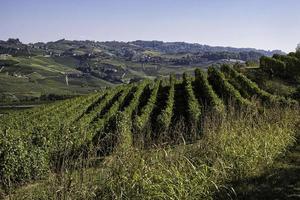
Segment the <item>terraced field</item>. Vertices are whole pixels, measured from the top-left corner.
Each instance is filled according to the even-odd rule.
[[[261,90],[254,82],[225,64],[221,69],[209,68],[207,73],[198,69],[195,72],[195,78],[184,74],[182,79],[176,79],[174,75],[168,79],[159,79],[154,81],[146,80],[132,84],[119,86],[101,93],[95,93],[23,111],[16,111],[0,116],[0,178],[3,188],[13,185],[17,185],[46,176],[49,172],[59,170],[67,158],[90,157],[100,157],[108,155],[115,151],[125,151],[129,148],[134,147],[142,149],[165,145],[175,145],[181,143],[190,143],[201,138],[204,116],[209,112],[220,115],[225,112],[228,107],[235,105],[249,108],[255,112],[260,111],[265,107],[279,104],[283,106],[297,104],[295,101],[274,95]],[[173,129],[179,123],[185,124],[181,133],[175,133]]]

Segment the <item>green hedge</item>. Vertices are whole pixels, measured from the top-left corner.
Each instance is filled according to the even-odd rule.
[[[60,149],[67,149],[72,146],[71,142],[82,136],[79,134],[72,134],[66,131],[65,127],[71,127],[76,120],[85,112],[89,105],[93,103],[98,99],[100,94],[93,94],[91,95],[79,97],[50,105],[51,110],[42,107],[42,111],[35,113],[33,111],[31,116],[29,111],[14,112],[5,117],[1,118],[0,125],[5,124],[8,126],[1,126],[0,131],[0,185],[5,188],[24,183],[28,181],[43,178],[50,170],[52,161],[51,159],[51,155]],[[32,109],[35,111],[38,109]]]
[[[264,56],[263,55],[260,59],[260,66],[263,71],[272,76],[276,76],[286,78],[286,65],[283,61],[277,60],[277,59]]]
[[[199,125],[201,113],[201,108],[199,103],[195,96],[192,85],[191,81],[191,77],[189,77],[185,72],[183,75],[183,84],[185,88],[186,94],[186,99],[188,106],[188,112],[187,110],[188,116],[188,120],[191,124],[196,126],[197,127]]]
[[[117,150],[121,150],[122,151],[132,146],[133,141],[132,136],[132,116],[134,111],[137,110],[140,100],[142,93],[149,83],[149,82],[150,81],[146,80],[141,83],[139,83],[131,101],[128,106],[127,106],[123,112],[119,112],[117,113],[115,123],[116,121],[116,129],[118,136],[118,145]]]
[[[212,111],[215,111],[219,113],[223,113],[225,107],[222,100],[220,99],[214,91],[212,87],[209,83],[207,77],[207,75],[200,69],[196,69],[195,72],[195,79],[194,86],[195,92],[203,102],[203,104],[207,105]]]
[[[122,93],[118,98],[112,105],[106,113],[95,120],[88,129],[88,135],[92,135],[93,137],[94,144],[98,144],[99,141],[98,141],[101,136],[102,132],[103,129],[106,124],[107,123],[114,117],[119,110],[122,104],[127,96],[131,90],[133,86],[134,85],[128,85],[130,86],[126,86],[122,92]],[[89,138],[87,138],[87,141],[89,141]]]
[[[299,58],[292,56],[284,55],[280,55],[277,54],[273,55],[273,58],[277,60],[285,63],[286,69],[285,67],[286,73],[286,75],[289,77],[295,77],[296,75],[300,75],[300,62]]]
[[[143,131],[143,129],[147,126],[145,125],[149,122],[150,118],[152,112],[155,107],[157,99],[158,91],[160,86],[162,82],[163,81],[159,80],[154,83],[154,86],[151,92],[150,98],[148,100],[145,106],[141,109],[141,113],[134,119],[134,128],[138,133]]]
[[[108,91],[104,94],[104,98],[89,112],[87,113],[77,121],[76,126],[76,127],[80,129],[84,132],[84,130],[86,130],[91,123],[103,109],[104,108],[105,108],[114,97],[116,95],[121,92],[124,88],[125,87],[118,87]],[[85,135],[83,139],[90,137]]]
[[[292,105],[297,104],[297,102],[290,99],[286,99],[283,97],[273,95],[259,88],[258,85],[249,79],[244,75],[238,72],[234,69],[228,65],[222,65],[221,69],[224,73],[228,75],[231,80],[236,80],[240,86],[239,88],[246,91],[247,93],[248,94],[252,96],[256,96],[261,100],[264,105],[275,104],[273,103],[278,104],[278,103],[286,105]]]
[[[168,130],[171,123],[172,118],[173,114],[173,110],[175,99],[174,101],[175,91],[175,82],[176,80],[174,75],[171,75],[170,78],[170,87],[168,93],[168,97],[165,108],[163,108],[162,112],[158,115],[157,120],[157,124],[160,130],[163,132]]]
[[[208,72],[208,79],[213,88],[219,96],[219,97],[224,98],[227,104],[231,102],[228,101],[232,100],[240,106],[244,107],[253,107],[252,103],[248,100],[242,97],[238,90],[235,89],[225,78],[224,74],[220,72],[220,71],[213,67],[209,67]]]

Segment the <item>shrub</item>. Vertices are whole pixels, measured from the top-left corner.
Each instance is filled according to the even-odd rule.
[[[168,93],[168,97],[165,108],[163,108],[162,112],[158,115],[157,120],[158,127],[160,128],[162,132],[167,131],[171,123],[171,121],[173,114],[173,108],[175,100],[174,101],[175,89],[175,76],[171,75],[170,78],[170,87]]]
[[[124,111],[116,113],[116,131],[119,136],[118,145],[117,150],[119,150],[123,151],[127,149],[132,146],[133,139],[132,138],[132,118],[133,112],[137,109],[139,102],[141,96],[145,87],[149,84],[149,80],[146,80],[141,83],[139,83],[131,101]]]
[[[211,109],[216,112],[221,113],[224,111],[224,105],[222,101],[217,95],[214,91],[212,87],[208,82],[206,74],[200,69],[196,69],[195,72],[195,81],[194,88],[195,92],[199,99],[202,99],[203,104],[207,104],[210,108]]]
[[[257,96],[261,100],[264,105],[277,104],[290,105],[294,105],[298,103],[290,99],[286,99],[283,97],[273,95],[259,88],[257,84],[253,82],[244,75],[238,72],[228,65],[222,65],[221,69],[224,73],[228,75],[230,80],[236,80],[237,84],[239,84],[239,89],[241,90],[245,90],[247,94],[251,95],[253,98],[253,96]]]
[[[145,106],[141,109],[141,113],[135,117],[134,122],[134,129],[138,132],[142,132],[148,122],[149,122],[151,114],[155,106],[157,100],[157,96],[159,88],[161,84],[161,80],[157,80],[159,81],[156,81],[152,90],[150,97],[147,102]]]
[[[191,81],[191,79],[185,72],[183,75],[183,84],[185,88],[186,94],[186,101],[188,109],[188,120],[191,126],[193,126],[198,127],[200,122],[201,110],[200,105],[195,96],[194,93]]]
[[[297,57],[281,55],[276,54],[272,56],[274,57],[273,58],[278,60],[284,62],[286,66],[286,75],[289,77],[295,77],[295,76],[300,74],[300,61]]]
[[[224,74],[223,74],[215,68],[211,67],[208,70],[208,78],[209,82],[213,87],[217,94],[225,100],[227,104],[230,103],[231,100],[235,101],[239,107],[253,107],[252,103],[248,100],[243,98],[239,92],[225,79]]]

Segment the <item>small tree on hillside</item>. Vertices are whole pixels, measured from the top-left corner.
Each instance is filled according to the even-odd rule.
[[[296,52],[295,55],[299,60],[300,58],[300,43],[299,43],[296,48]]]
[[[299,43],[296,48],[296,52],[300,52],[300,43]]]

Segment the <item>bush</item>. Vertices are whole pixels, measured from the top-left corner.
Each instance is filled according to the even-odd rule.
[[[71,135],[63,126],[68,126],[82,114],[90,104],[96,100],[99,94],[89,95],[67,100],[43,107],[21,112],[13,112],[6,116],[1,118],[0,125],[0,183],[2,187],[7,188],[14,187],[29,181],[39,179],[45,177],[48,173],[52,166],[51,155],[58,151],[64,149],[65,151],[71,148],[71,143],[82,136],[78,134]],[[64,112],[58,112],[62,110]]]
[[[257,84],[253,82],[244,75],[238,72],[228,65],[222,65],[221,70],[226,74],[227,74],[230,80],[235,80],[239,86],[237,87],[241,90],[243,90],[252,97],[255,96],[259,98],[264,105],[272,105],[277,104],[290,105],[294,105],[298,103],[290,99],[285,99],[284,97],[273,95],[259,88]]]
[[[195,72],[195,77],[194,88],[196,96],[198,96],[198,99],[201,99],[203,104],[206,105],[213,111],[220,113],[224,112],[224,105],[222,101],[217,95],[214,91],[212,87],[208,82],[206,74],[200,69],[196,69]]]
[[[300,87],[299,85],[294,93],[293,92],[292,98],[297,99],[299,102],[300,100]]]
[[[131,147],[133,143],[132,134],[132,124],[133,112],[138,109],[137,108],[139,104],[139,101],[145,87],[149,84],[149,80],[146,80],[141,83],[139,83],[131,101],[124,111],[116,113],[116,131],[118,135],[119,139],[118,140],[118,145],[117,150],[125,151],[130,147]]]
[[[48,157],[48,149],[44,146],[37,145],[33,143],[30,139],[29,135],[25,134],[19,130],[9,129],[10,130],[0,131],[0,179],[1,184],[5,189],[9,189],[9,187],[13,187],[17,185],[23,184],[29,180],[36,180],[44,177],[48,173],[50,169]]]
[[[175,76],[171,75],[170,78],[170,87],[168,93],[168,97],[165,108],[163,108],[162,112],[158,115],[157,120],[157,124],[161,132],[167,131],[171,123],[172,118],[173,114],[173,108],[175,100],[174,101],[175,91]]]
[[[272,56],[274,58],[285,63],[286,67],[286,73],[287,77],[294,77],[298,75],[300,75],[300,60],[296,57],[291,56],[279,55],[276,54]]]
[[[142,132],[148,122],[149,122],[151,114],[155,106],[157,100],[157,96],[159,88],[161,84],[161,80],[157,80],[159,81],[156,81],[152,90],[150,97],[147,102],[145,106],[141,109],[141,113],[134,119],[134,129],[138,132]]]
[[[190,125],[191,126],[198,127],[200,124],[201,109],[200,105],[195,96],[194,93],[191,81],[191,77],[189,77],[185,72],[183,75],[183,84],[185,88],[186,94],[186,100],[188,111],[187,110],[188,116],[188,121]]]
[[[260,66],[262,70],[271,76],[276,76],[280,77],[285,78],[287,77],[286,70],[286,65],[283,61],[277,60],[277,59],[264,56],[263,55],[260,59]]]
[[[215,68],[211,67],[208,70],[208,78],[209,82],[213,87],[216,92],[219,96],[219,97],[224,98],[224,99],[228,105],[232,100],[236,102],[239,107],[253,107],[252,103],[248,100],[243,98],[239,92],[226,80],[224,74],[223,74]]]

